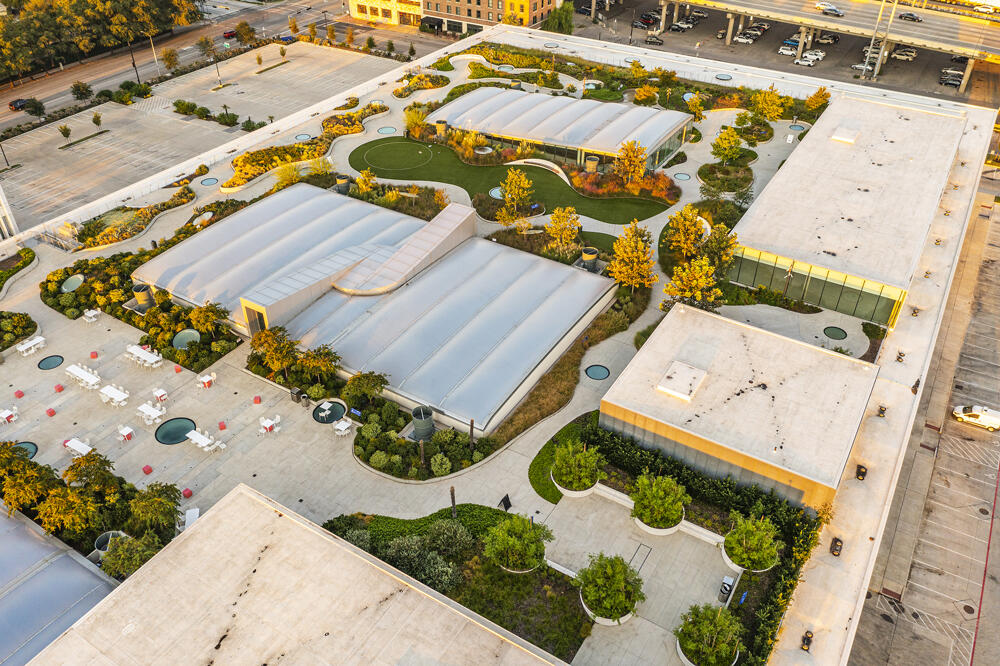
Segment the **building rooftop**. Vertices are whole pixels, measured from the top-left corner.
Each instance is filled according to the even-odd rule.
[[[966,123],[965,113],[941,108],[935,112],[906,105],[866,100],[849,94],[837,97],[763,190],[740,221],[738,233],[741,245],[903,289],[907,289],[933,218],[938,209]]]
[[[269,663],[324,664],[491,664],[505,666],[563,663],[552,656],[241,484],[230,492],[39,655],[35,664],[88,664],[99,666],[146,664]]]
[[[25,664],[101,600],[115,589],[116,583],[83,557],[53,537],[48,536],[36,525],[20,514],[7,517],[7,507],[0,502],[0,664]]]
[[[675,305],[604,396],[602,403],[611,403],[748,456],[832,487],[837,488],[878,372],[877,366],[693,308]]]
[[[606,154],[617,154],[622,144],[632,140],[638,141],[649,153],[690,119],[688,114],[670,110],[664,111],[627,104],[605,102],[490,87],[483,87],[466,94],[430,114],[427,121],[431,123],[444,119],[450,126],[520,140],[526,140],[575,149],[580,148]]]

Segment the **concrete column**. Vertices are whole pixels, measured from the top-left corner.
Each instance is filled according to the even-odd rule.
[[[689,5],[685,5],[684,15],[685,17],[689,17],[693,8]]]
[[[814,28],[810,28],[807,33],[806,42],[806,47],[811,49],[813,45],[813,41],[816,31]]]
[[[806,29],[804,26],[799,28],[799,38],[798,42],[796,58],[801,58],[803,50],[805,43],[806,33]]]
[[[596,17],[596,0],[591,0],[591,7],[590,16],[593,21]]]
[[[674,2],[673,9],[673,23],[677,23],[679,19],[679,15],[680,3],[678,2]]]
[[[737,34],[742,32],[744,28],[744,23],[745,17],[746,16],[741,14],[739,17],[739,21],[737,30]]]
[[[665,32],[667,29],[666,17],[667,7],[667,3],[665,0],[661,0],[660,9],[661,7],[660,24],[660,33]]]
[[[967,63],[965,72],[960,86],[958,90],[961,94],[965,92],[976,62],[974,58],[969,58]]]
[[[726,35],[725,40],[725,45],[730,45],[732,40],[734,21],[734,17],[732,13],[727,13],[726,15],[728,23]]]

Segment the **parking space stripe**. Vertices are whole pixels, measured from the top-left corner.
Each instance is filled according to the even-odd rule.
[[[959,556],[980,564],[985,564],[984,561],[971,556],[933,542],[922,536],[918,538],[918,543],[925,543],[929,545],[952,553]]]
[[[930,518],[924,518],[925,522],[957,533],[963,535],[963,537],[986,543],[986,539],[980,538],[968,533],[929,519]]]

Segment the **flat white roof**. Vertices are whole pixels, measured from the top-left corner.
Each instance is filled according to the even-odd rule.
[[[449,126],[500,136],[516,138],[575,149],[579,148],[616,155],[622,144],[632,140],[638,141],[650,153],[691,118],[688,114],[670,110],[660,110],[628,104],[607,102],[492,87],[483,87],[466,94],[430,114],[427,122],[446,120]]]
[[[371,556],[241,483],[43,651],[32,663],[132,666],[136,664],[348,664],[490,664],[504,666],[559,664],[563,662]]]
[[[674,306],[605,395],[602,402],[618,406],[828,486],[837,488],[878,372],[877,366],[694,308]],[[667,384],[674,392],[661,390],[666,374],[675,375]]]
[[[850,95],[837,96],[757,198],[738,225],[737,234],[742,245],[891,286],[907,288],[943,192],[966,124],[965,114],[951,110],[929,111],[898,104],[863,99]]]

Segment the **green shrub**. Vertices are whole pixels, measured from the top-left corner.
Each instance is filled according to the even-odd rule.
[[[636,479],[636,489],[631,495],[634,505],[631,515],[650,527],[657,528],[670,528],[680,523],[684,512],[683,505],[691,501],[684,488],[673,479],[666,476],[654,476],[647,473]]]
[[[360,434],[367,440],[374,440],[382,431],[381,425],[376,421],[372,421],[361,427]]]
[[[76,294],[71,292],[62,294],[56,299],[61,307],[67,308],[76,305]]]
[[[428,547],[450,560],[461,555],[473,546],[474,540],[469,532],[460,521],[452,519],[433,521],[426,533],[426,542]]]
[[[211,117],[211,112],[208,108],[203,106],[200,106],[195,108],[193,112],[198,118],[203,120],[207,119]]]
[[[325,386],[317,383],[310,386],[307,390],[307,394],[312,400],[317,401],[327,396],[327,390]]]
[[[385,561],[440,592],[446,593],[457,585],[461,577],[456,566],[448,562],[438,552],[428,549],[423,538],[414,535],[395,538],[385,548],[384,557]]]
[[[606,474],[600,469],[605,460],[596,447],[588,447],[578,440],[572,440],[560,445],[556,446],[551,473],[553,478],[558,485],[569,490],[579,491],[588,489],[595,485]]]
[[[371,551],[370,536],[368,529],[351,529],[344,533],[343,538],[354,545],[366,551]]]
[[[120,89],[115,91],[112,95],[112,101],[124,105],[128,105],[132,103],[133,97],[132,93],[131,93],[126,90]]]
[[[114,94],[111,90],[107,89],[102,89],[95,94],[95,99],[100,102],[107,102],[112,100]]]
[[[523,571],[536,568],[545,562],[545,542],[553,540],[552,531],[544,524],[536,523],[521,515],[515,514],[488,531],[484,539],[484,555],[496,564],[507,569],[515,571]]]
[[[682,617],[682,623],[673,632],[687,658],[693,663],[703,666],[730,666],[743,647],[741,638],[744,628],[737,619],[727,608],[704,603],[704,606],[692,605]]]
[[[143,536],[137,539],[129,537],[111,537],[107,551],[101,563],[101,569],[110,576],[120,579],[126,578],[132,574],[160,550],[161,545],[154,532],[146,532]]]
[[[215,120],[220,124],[228,127],[232,127],[237,125],[239,121],[239,117],[236,113],[230,112],[226,112],[215,115]]]
[[[383,451],[375,451],[370,457],[368,461],[369,465],[377,470],[381,470],[387,466],[391,457]]]
[[[725,538],[725,550],[730,559],[738,565],[747,569],[756,570],[768,569],[776,564],[779,550],[783,544],[777,540],[777,529],[770,519],[763,516],[757,519],[747,518],[734,510],[730,515],[733,527]]]
[[[602,553],[589,556],[589,565],[578,572],[574,584],[580,588],[584,602],[591,612],[600,617],[616,620],[634,611],[635,607],[646,598],[642,590],[642,580],[637,571],[630,566],[621,556],[609,556]]]
[[[125,91],[131,93],[135,93],[137,90],[140,84],[127,79],[123,81],[119,84],[119,90]]]
[[[438,453],[432,457],[430,462],[431,470],[434,476],[444,476],[450,473],[452,469],[452,462],[444,453]]]

